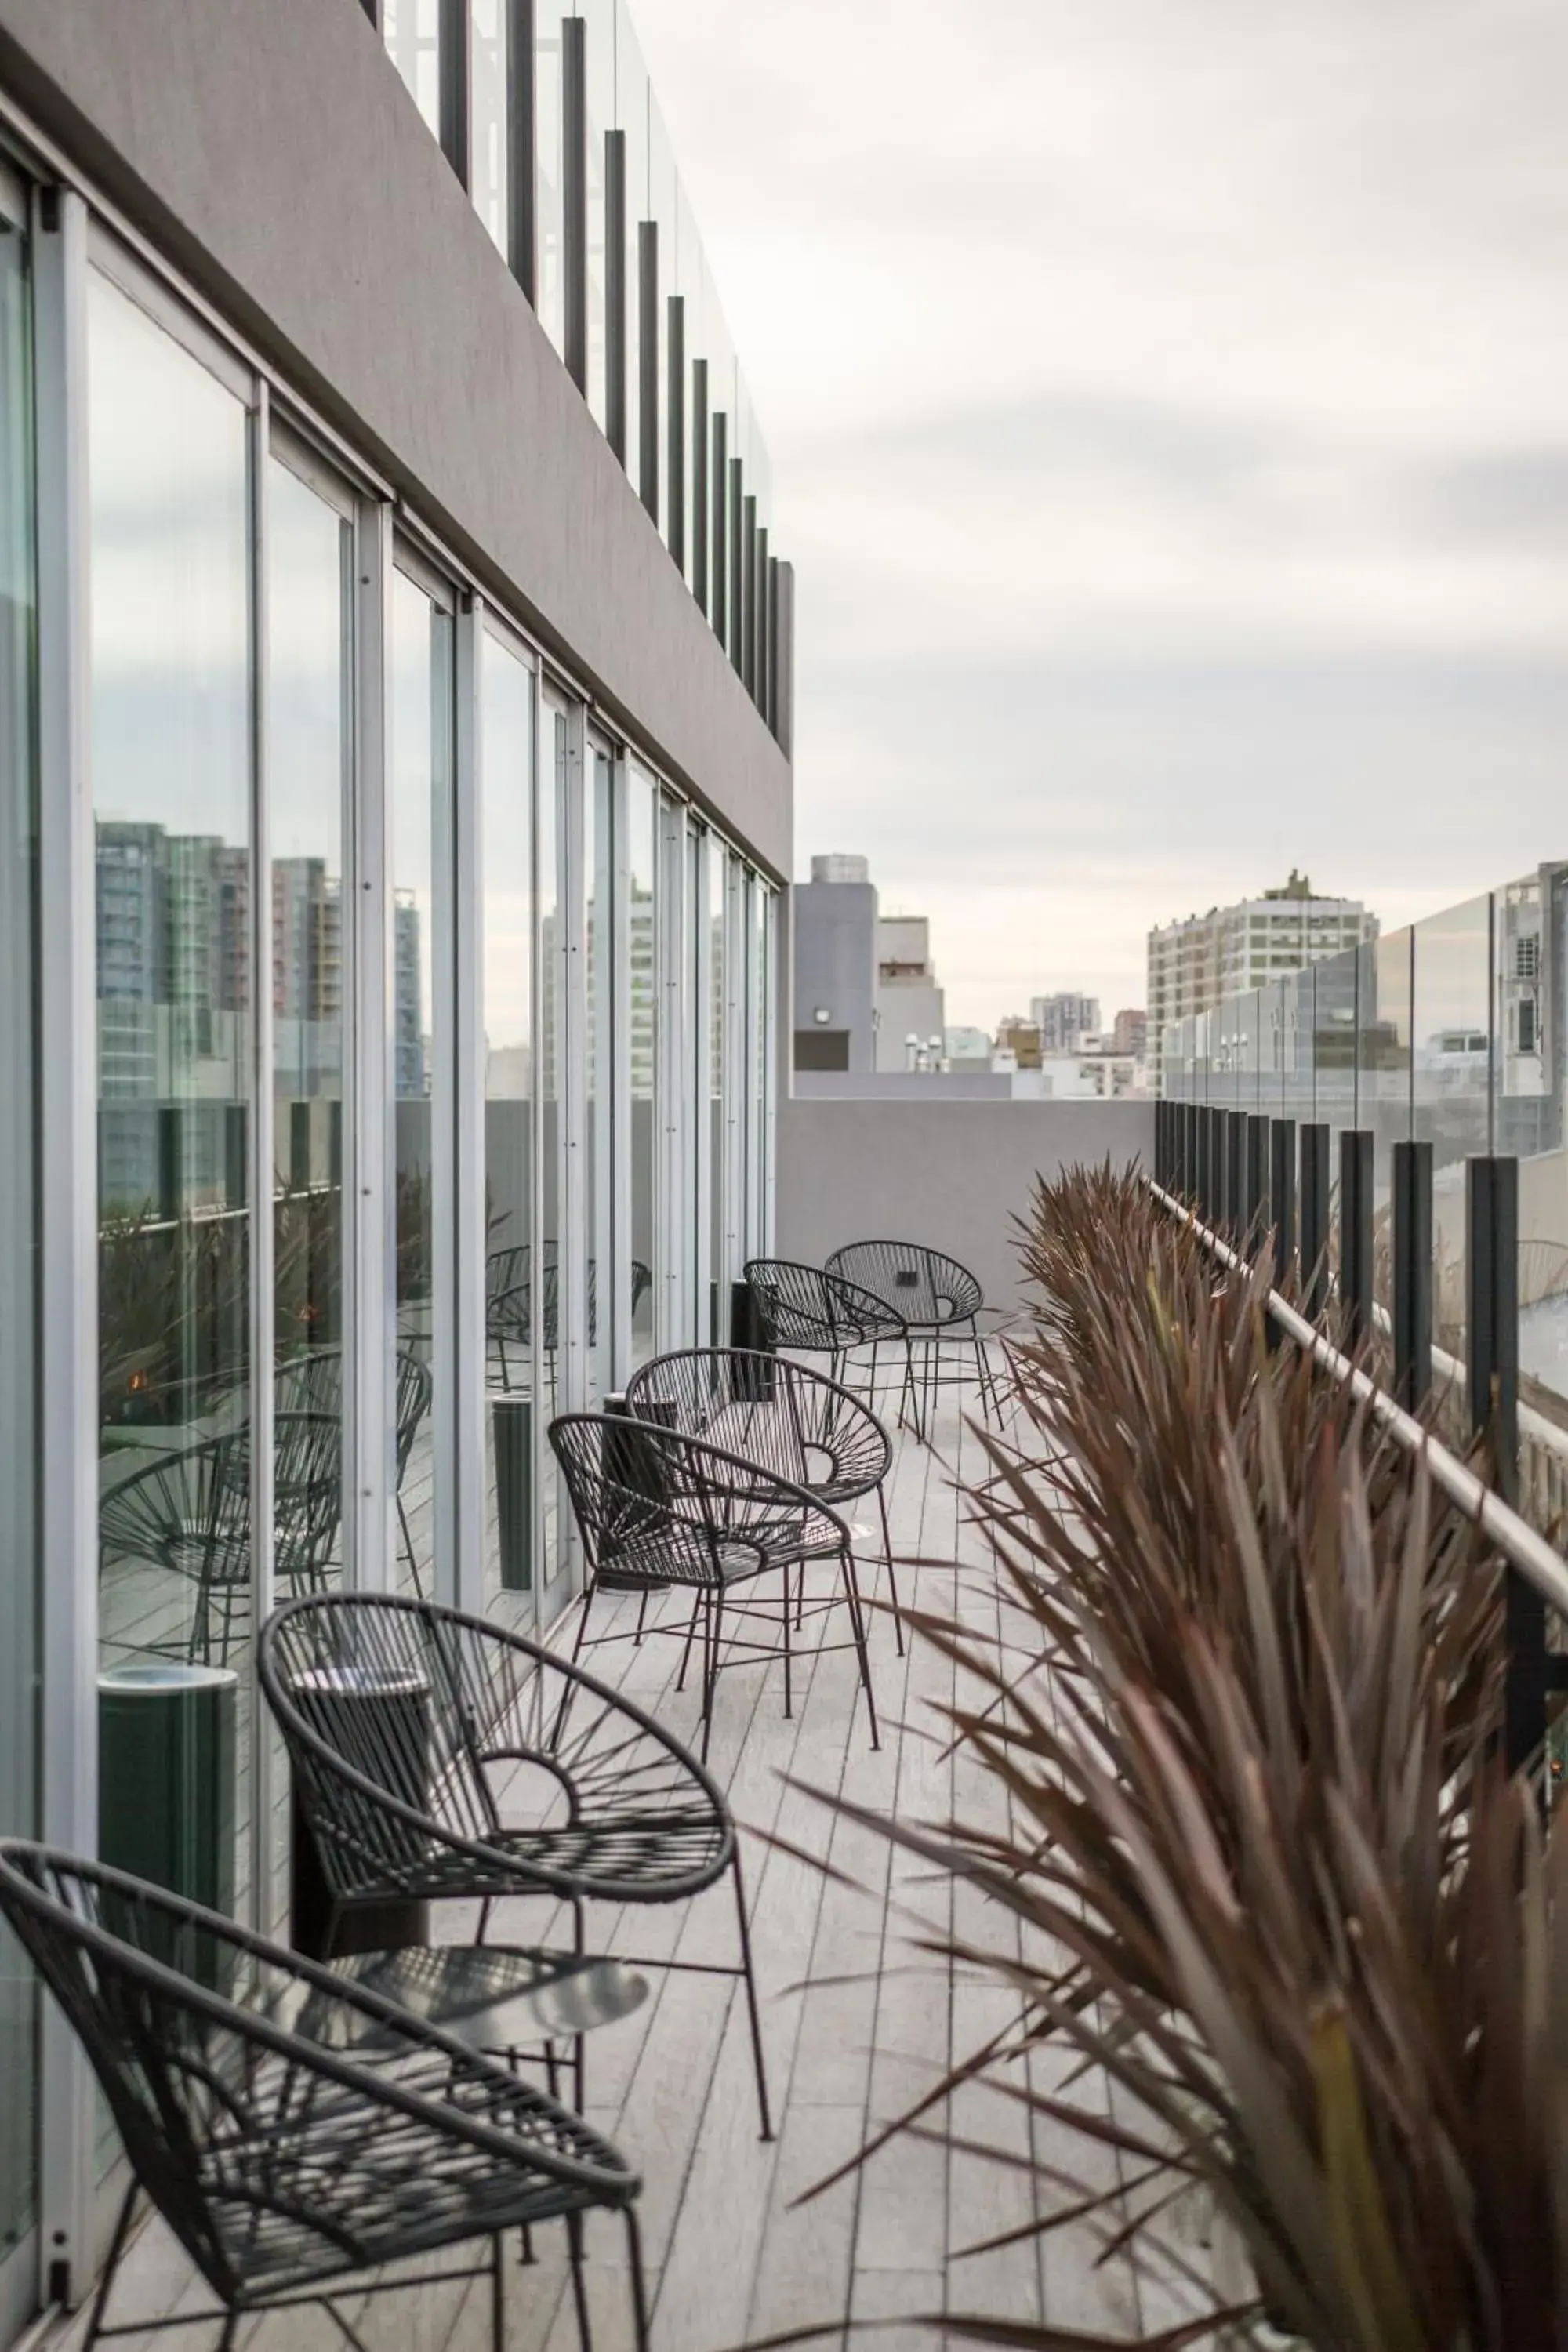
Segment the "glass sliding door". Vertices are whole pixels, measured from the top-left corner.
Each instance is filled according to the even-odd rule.
[[[0,1097],[6,1112],[0,1145],[0,1835],[36,1835],[39,1826],[37,1784],[39,1627],[36,1107],[37,785],[35,757],[37,620],[30,274],[26,230],[0,176]],[[36,2222],[38,2106],[36,1993],[30,1974],[7,1930],[0,1927],[0,2336],[30,2307],[33,2281],[24,2245]]]
[[[658,883],[658,793],[653,778],[633,760],[626,770],[626,919],[624,943],[626,1016],[626,1095],[629,1109],[626,1191],[629,1206],[629,1255],[617,1251],[617,1268],[628,1282],[629,1369],[645,1363],[654,1353],[665,1257],[658,1223],[660,985]]]
[[[246,1905],[250,1774],[246,1671],[252,1640],[250,1225],[253,941],[249,423],[245,398],[96,271],[89,279],[88,419],[90,486],[91,767],[95,819],[99,1129],[100,1822],[104,1855],[232,1912]]]
[[[583,1116],[581,1153],[583,1264],[585,1330],[584,1404],[591,1411],[615,1385],[614,1351],[615,1323],[614,1103],[616,1039],[614,942],[614,761],[608,746],[590,736],[584,782],[582,814]]]
[[[453,807],[455,725],[453,614],[427,588],[400,568],[394,579],[391,638],[391,739],[387,796],[393,906],[393,998],[390,1010],[394,1099],[391,1139],[395,1223],[394,1351],[388,1371],[391,1423],[386,1437],[395,1486],[389,1530],[395,1585],[426,1598],[449,1598],[455,1561],[439,1531],[451,1522],[451,1454],[441,1441],[448,1402],[450,1318],[453,1297],[454,901]]]
[[[708,966],[706,997],[708,1012],[707,1071],[709,1339],[713,1345],[729,1344],[729,1253],[727,1233],[727,984],[728,977],[727,852],[721,838],[711,833],[707,836],[705,911]]]
[[[482,940],[483,1122],[486,1234],[484,1588],[486,1607],[525,1627],[532,1622],[538,1555],[533,1475],[544,1433],[535,1413],[543,1299],[535,1223],[537,1137],[534,1121],[534,675],[529,664],[493,634],[486,633],[481,650],[482,737],[479,860]]]
[[[565,903],[563,877],[571,721],[566,707],[552,694],[542,702],[543,737],[537,808],[536,878],[540,1005],[537,1024],[540,1215],[532,1307],[539,1393],[546,1420],[564,1407],[561,1276],[567,1186],[565,1094],[570,932],[563,913]],[[565,1519],[553,1454],[542,1446],[535,1451],[542,1479],[542,1538],[546,1586],[559,1577],[566,1558]]]
[[[278,1598],[342,1580],[343,1404],[345,1391],[343,1127],[346,1072],[343,837],[353,766],[354,532],[351,518],[275,453],[268,466],[268,768],[271,887],[274,1176],[274,1563]]]

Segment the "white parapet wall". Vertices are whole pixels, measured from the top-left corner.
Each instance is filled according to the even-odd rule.
[[[956,1257],[974,1273],[993,1307],[1011,1309],[1020,1298],[1016,1218],[1026,1213],[1037,1176],[1053,1176],[1072,1164],[1152,1165],[1155,1106],[1151,1102],[792,1098],[781,1104],[778,1134],[777,1249],[780,1255],[816,1265],[843,1244],[869,1237],[922,1241]]]

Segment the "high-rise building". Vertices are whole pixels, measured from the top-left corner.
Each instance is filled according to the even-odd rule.
[[[1039,1032],[1041,1051],[1051,1055],[1076,1052],[1082,1034],[1098,1033],[1100,1027],[1100,1011],[1099,999],[1079,992],[1063,992],[1030,999],[1029,1021]]]
[[[1148,936],[1148,1050],[1152,1090],[1160,1091],[1162,1037],[1167,1024],[1208,1011],[1226,998],[1250,991],[1377,936],[1378,919],[1359,901],[1315,893],[1309,878],[1293,869],[1285,884],[1258,897],[1152,929]]]
[[[1148,1013],[1143,1009],[1121,1009],[1114,1016],[1111,1044],[1113,1051],[1120,1055],[1130,1055],[1140,1061],[1146,1056]]]

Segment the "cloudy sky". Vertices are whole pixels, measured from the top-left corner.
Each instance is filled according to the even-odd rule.
[[[798,565],[797,851],[864,850],[887,906],[930,912],[952,1020],[994,1021],[1039,990],[1084,984],[1114,1006],[1143,1003],[1147,926],[1279,880],[1293,862],[1396,923],[1568,849],[1568,18],[1561,0],[634,0],[634,10],[771,448],[778,540]]]

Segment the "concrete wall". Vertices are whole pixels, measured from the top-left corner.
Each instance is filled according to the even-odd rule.
[[[976,1274],[992,1306],[1008,1307],[1017,1298],[1018,1271],[1012,1218],[1027,1211],[1036,1179],[1076,1163],[1152,1161],[1154,1117],[1152,1103],[834,1100],[794,1098],[780,1105],[777,1222],[779,1255],[819,1265],[833,1248],[858,1238],[922,1240],[952,1255]]]
[[[43,131],[390,480],[669,772],[724,819],[781,878],[791,867],[791,773],[545,335],[462,191],[355,0],[0,0],[0,79]]]
[[[799,1032],[814,1030],[817,1008],[826,1008],[832,1018],[820,1026],[848,1034],[848,1073],[868,1073],[874,1066],[874,1013],[877,982],[877,891],[871,884],[815,882],[795,886],[791,893],[794,952],[794,1028]]]

